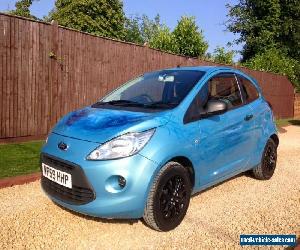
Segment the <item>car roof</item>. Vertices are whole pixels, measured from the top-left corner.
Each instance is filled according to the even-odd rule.
[[[221,66],[185,66],[181,67],[182,66],[178,67],[169,69],[172,70],[193,70],[202,71],[207,73],[219,70],[229,70],[236,71],[240,72],[240,71],[236,69],[231,67]]]
[[[195,70],[204,72],[207,74],[209,74],[213,72],[218,71],[222,72],[224,69],[224,71],[228,71],[239,74],[248,78],[253,82],[261,93],[261,89],[256,79],[242,71],[238,69],[232,67],[226,66],[182,66],[184,67],[179,66],[181,67],[171,68],[168,70]]]

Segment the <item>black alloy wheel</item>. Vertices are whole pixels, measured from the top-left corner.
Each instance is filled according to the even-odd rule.
[[[187,193],[186,186],[182,177],[177,175],[178,176],[174,176],[167,181],[164,186],[159,195],[160,210],[164,219],[167,220],[171,221],[175,219],[183,212],[186,202],[186,200],[190,198],[188,196],[187,198]]]
[[[262,180],[266,180],[270,179],[273,175],[276,168],[277,158],[277,146],[274,141],[270,138],[267,142],[263,152],[261,162],[257,167],[253,169],[253,173],[256,178]]]
[[[155,179],[149,193],[143,217],[145,222],[154,229],[160,231],[168,231],[177,227],[183,219],[187,211],[189,205],[192,187],[189,171],[177,162],[169,162],[160,170]]]

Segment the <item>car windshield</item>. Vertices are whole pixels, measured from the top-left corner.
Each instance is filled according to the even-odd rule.
[[[164,70],[155,72],[147,73],[135,79],[128,82],[102,99],[97,105],[105,105],[107,104],[117,106],[132,106],[145,108],[162,109],[173,108],[181,102],[205,73],[201,71],[191,70]]]

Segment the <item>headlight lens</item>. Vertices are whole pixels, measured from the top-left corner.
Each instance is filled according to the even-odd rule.
[[[115,138],[107,142],[100,146],[90,153],[87,157],[88,160],[104,160],[121,158],[130,156],[140,151],[146,144],[150,139],[155,131],[155,129],[151,129],[143,132],[135,133],[128,133]]]

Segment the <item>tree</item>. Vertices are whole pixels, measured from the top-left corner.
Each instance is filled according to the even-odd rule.
[[[229,64],[233,64],[234,63],[233,61],[234,51],[226,51],[224,47],[217,47],[214,51],[214,52],[212,56],[212,60],[217,63]]]
[[[201,59],[207,61],[212,61],[213,63],[213,56],[211,52],[207,52]]]
[[[124,39],[125,41],[140,44],[144,44],[144,40],[140,29],[140,18],[137,16],[135,17],[126,18],[125,23],[125,35]]]
[[[145,15],[142,16],[141,31],[144,42],[148,42],[156,35],[159,30],[163,28],[164,24],[163,26],[160,21],[160,16],[157,14],[154,19],[155,20],[152,20]]]
[[[236,40],[236,43],[244,43],[242,54],[242,62],[249,67],[256,69],[266,70],[287,75],[299,90],[300,74],[300,43],[300,0],[239,0],[238,4],[231,6],[228,5],[229,10],[227,28],[234,33],[240,34],[240,38]]]
[[[176,42],[176,40],[173,33],[172,33],[168,27],[164,26],[158,30],[154,36],[150,39],[149,44],[150,47],[153,48],[168,52],[174,53],[177,54],[179,53],[178,45]]]
[[[123,39],[125,34],[124,30],[125,16],[123,10],[123,3],[119,0],[56,0],[55,4],[55,8],[50,12],[48,17],[45,18],[48,20],[56,20],[60,25],[97,35],[120,39]]]
[[[288,55],[297,60],[300,61],[300,0],[280,0],[281,10],[281,24],[280,34],[278,38],[279,42],[285,47]]]
[[[173,32],[165,25],[161,24],[159,15],[155,16],[154,20],[149,19],[145,14],[141,17],[135,16],[137,17],[127,19],[125,27],[126,33],[125,37],[126,41],[133,42],[141,44],[148,43],[150,47],[164,51],[194,57],[203,57],[208,47],[208,45],[203,36],[202,31],[199,30],[195,22],[195,17],[182,17],[175,28]]]
[[[228,30],[236,34],[240,34],[240,38],[235,42],[240,43],[245,43],[242,53],[243,59],[241,60],[245,61],[256,55],[258,53],[262,53],[268,49],[276,47],[276,37],[278,36],[280,29],[280,7],[279,0],[239,0],[239,3],[233,6],[226,5],[229,9],[227,26]]]
[[[233,6],[227,5],[229,10],[227,26],[228,30],[236,34],[240,34],[240,38],[235,41],[238,43],[245,43],[242,53],[243,57],[243,61],[246,61],[258,53],[262,53],[272,48],[277,48],[283,50],[289,56],[299,60],[300,58],[300,0],[239,0],[238,4]]]
[[[199,32],[198,26],[197,26],[195,21],[195,17],[189,17],[183,16],[179,22],[178,23],[173,32],[174,38],[178,47],[178,53],[186,56],[197,57],[203,57],[208,47],[208,42],[204,41],[204,37],[202,31],[200,30]]]
[[[18,0],[15,5],[16,9],[11,11],[9,11],[9,14],[20,16],[33,19],[37,19],[35,16],[31,15],[30,10],[31,9],[29,9],[32,4],[34,0]]]
[[[273,48],[261,53],[256,55],[243,64],[245,66],[257,70],[268,71],[285,75],[293,82],[297,90],[300,91],[300,65],[298,61],[289,57],[283,52],[277,49]]]
[[[140,44],[148,43],[156,34],[163,26],[160,22],[160,16],[158,15],[157,14],[153,21],[148,16],[144,15],[142,17],[138,16],[127,18],[126,17],[125,28],[126,33],[125,37],[125,41],[132,42]]]

